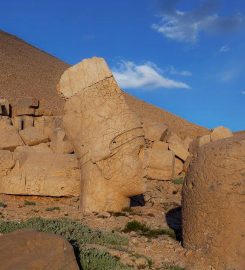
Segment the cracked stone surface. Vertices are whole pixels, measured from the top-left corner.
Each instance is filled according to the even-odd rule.
[[[200,250],[212,266],[217,270],[230,269],[245,269],[245,248],[244,235],[245,221],[244,217],[245,205],[244,187],[245,173],[245,138],[240,138],[233,137],[213,142],[200,147],[199,151],[190,166],[187,175],[183,188],[183,199],[182,203],[183,207],[183,241],[184,247],[193,250]]]
[[[63,124],[67,135],[73,146],[81,167],[81,210],[85,212],[115,211],[119,211],[124,207],[129,206],[129,197],[143,193],[145,190],[145,184],[143,180],[144,170],[139,154],[144,146],[144,134],[143,129],[139,120],[135,113],[129,109],[122,91],[118,86],[111,73],[104,59],[95,57],[91,59],[87,59],[67,70],[62,76],[58,86],[58,90],[62,96],[68,98],[65,104]]]

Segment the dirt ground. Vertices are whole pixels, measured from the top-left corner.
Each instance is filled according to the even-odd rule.
[[[195,252],[184,249],[181,244],[181,184],[175,184],[170,181],[148,181],[148,191],[145,195],[146,206],[138,206],[134,207],[129,211],[125,211],[123,215],[110,213],[95,213],[87,215],[83,215],[79,210],[79,198],[57,198],[29,196],[0,195],[0,201],[7,207],[0,207],[0,220],[24,220],[33,217],[52,218],[67,218],[79,221],[88,226],[102,230],[121,232],[129,221],[135,220],[145,224],[151,229],[158,229],[171,228],[175,230],[178,240],[173,239],[167,235],[161,235],[156,238],[149,238],[133,232],[128,233],[129,239],[129,246],[127,252],[115,250],[109,251],[114,255],[121,258],[124,263],[135,266],[135,269],[189,269],[193,270],[206,269],[213,269],[202,265],[206,265],[202,258]],[[142,256],[153,262],[151,268],[146,262],[142,261]],[[141,259],[135,260],[135,254],[140,254]],[[180,268],[170,268],[175,266]]]

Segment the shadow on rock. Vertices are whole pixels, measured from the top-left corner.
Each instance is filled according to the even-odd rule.
[[[182,241],[182,222],[181,207],[177,207],[168,211],[165,216],[166,218],[167,223],[169,227],[175,231],[176,238],[178,241]]]

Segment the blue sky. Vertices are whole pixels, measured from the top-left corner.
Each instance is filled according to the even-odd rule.
[[[15,35],[71,64],[75,64],[85,58],[96,56],[104,57],[113,71],[118,82],[124,90],[142,99],[198,124],[211,128],[220,125],[226,126],[234,130],[245,130],[245,1],[241,0],[125,0],[69,0],[0,0],[0,28]]]

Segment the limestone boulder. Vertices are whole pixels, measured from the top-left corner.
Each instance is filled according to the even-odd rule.
[[[164,124],[158,123],[160,122],[149,121],[145,120],[143,123],[143,127],[145,135],[145,139],[151,141],[160,141],[162,137],[166,134],[168,130],[168,126]]]
[[[28,127],[24,129],[19,131],[19,133],[21,137],[25,144],[30,146],[37,145],[41,143],[45,143],[48,142],[49,138],[48,137],[42,130],[35,127]]]
[[[38,128],[39,129],[51,140],[51,138],[53,135],[56,129],[63,129],[63,116],[42,116],[38,117],[35,117],[34,120],[34,127]]]
[[[245,243],[244,239],[245,231],[245,221],[244,217],[245,207],[245,198],[244,194],[245,186],[245,139],[232,137],[225,139],[219,140],[200,147],[196,157],[194,157],[190,165],[183,188],[182,201],[183,231],[183,243],[185,248],[193,250],[199,250],[207,260],[207,264],[218,270],[229,269],[235,269],[240,270],[245,269]]]
[[[50,147],[49,143],[40,143],[42,144],[35,145],[30,147],[32,150],[38,153],[51,153],[49,154],[53,153],[52,149]]]
[[[50,147],[53,151],[54,153],[69,154],[73,153],[74,151],[73,147],[71,143],[67,138],[65,133],[63,129],[59,128],[55,130],[51,136],[51,140]]]
[[[161,151],[165,151],[168,150],[168,143],[161,141],[154,141],[152,145],[152,149]]]
[[[14,166],[15,164],[15,160],[13,158],[13,153],[7,150],[0,150],[0,177],[6,176],[11,170]]]
[[[30,127],[34,126],[34,120],[33,116],[25,115],[21,116],[14,116],[12,119],[13,126],[18,130],[20,131],[20,130]]]
[[[86,212],[119,211],[124,207],[129,206],[130,201],[129,197],[143,193],[145,189],[145,185],[143,179],[143,165],[141,160],[139,154],[144,145],[144,134],[143,129],[139,120],[135,113],[129,109],[122,92],[112,75],[104,59],[95,57],[91,59],[87,59],[67,70],[62,76],[58,88],[59,93],[67,99],[64,110],[64,114],[63,123],[66,135],[73,145],[75,153],[78,158],[81,169],[81,210]]]
[[[209,135],[204,135],[198,138],[198,147],[202,147],[201,146],[211,142],[211,136]]]
[[[32,270],[36,269],[41,270],[79,270],[74,253],[73,249],[69,242],[60,236],[53,234],[43,233],[35,231],[27,230],[21,230],[13,233],[5,234],[1,236],[0,247],[0,252],[1,270],[10,270],[14,269],[23,270]]]
[[[172,133],[171,133],[169,137],[168,135],[167,142],[169,145],[169,149],[174,152],[177,157],[184,161],[186,160],[189,155],[189,153],[183,142],[176,134]]]
[[[145,154],[145,158],[146,174],[149,179],[164,180],[171,180],[174,174],[174,163],[175,159],[174,154],[173,152],[168,150],[155,149],[151,148],[153,149],[148,149]]]
[[[0,149],[4,150],[8,150],[13,151],[16,147],[24,144],[17,130],[11,125],[10,125],[9,121],[6,120],[8,119],[0,119]]]
[[[230,129],[227,128],[222,126],[221,126],[214,128],[211,133],[210,135],[211,139],[211,141],[215,141],[225,138],[232,137],[233,135],[233,134]]]
[[[33,151],[32,147],[26,147],[18,148],[14,153],[13,157],[15,161],[14,167],[10,170],[6,176],[0,179],[0,193],[7,194],[31,195],[50,196],[78,196],[80,191],[80,171],[78,167],[77,158],[73,155],[71,155],[44,153]]]

